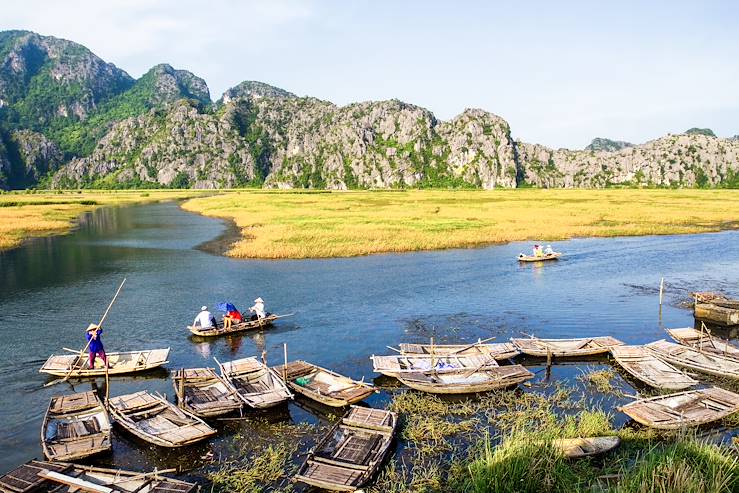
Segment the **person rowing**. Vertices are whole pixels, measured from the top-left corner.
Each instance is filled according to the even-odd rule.
[[[203,329],[212,328],[216,325],[215,320],[211,313],[208,311],[207,306],[201,306],[201,310],[195,318],[193,322],[193,327],[199,326]]]
[[[250,320],[257,320],[265,318],[267,314],[265,311],[265,307],[264,300],[260,297],[254,300],[254,305],[248,309],[253,313]]]
[[[90,343],[88,344],[89,354],[89,368],[94,369],[96,357],[99,356],[103,363],[103,364],[107,366],[107,359],[101,338],[102,328],[95,324],[89,324],[89,325],[86,331],[86,340]]]

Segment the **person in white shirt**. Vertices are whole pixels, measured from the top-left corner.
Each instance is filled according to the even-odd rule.
[[[555,253],[552,248],[551,245],[547,245],[546,249],[544,250],[544,254],[547,255],[551,255]]]
[[[265,310],[264,300],[260,297],[254,300],[254,305],[248,309],[255,314],[251,317],[253,321],[254,320],[265,318],[266,315]]]
[[[211,313],[207,310],[207,306],[202,306],[200,313],[196,317],[193,323],[193,327],[198,325],[202,328],[210,328],[214,326],[213,321],[214,319]]]

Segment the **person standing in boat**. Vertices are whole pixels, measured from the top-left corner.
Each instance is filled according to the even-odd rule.
[[[200,312],[196,317],[193,322],[193,327],[200,325],[199,326],[204,329],[211,328],[215,326],[215,320],[211,313],[207,310],[207,306],[203,305]]]
[[[255,304],[248,309],[254,314],[251,316],[251,320],[256,320],[265,318],[266,314],[264,300],[260,297],[254,300]]]
[[[97,325],[93,324],[89,324],[86,333],[86,338],[89,343],[88,345],[89,353],[89,368],[94,370],[95,360],[98,355],[107,367],[107,360],[103,344],[101,339],[102,329]]]

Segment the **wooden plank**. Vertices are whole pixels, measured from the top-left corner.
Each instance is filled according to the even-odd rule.
[[[69,476],[57,472],[46,470],[39,473],[39,476],[45,479],[55,482],[71,486],[79,490],[94,493],[114,493],[113,489],[108,487],[99,485],[94,483]]]

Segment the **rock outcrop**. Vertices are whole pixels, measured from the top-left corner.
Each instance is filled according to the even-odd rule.
[[[27,130],[20,130],[9,134],[5,134],[0,137],[0,189],[23,188],[34,185],[46,176],[57,171],[64,161],[64,156],[58,146],[39,133]]]

